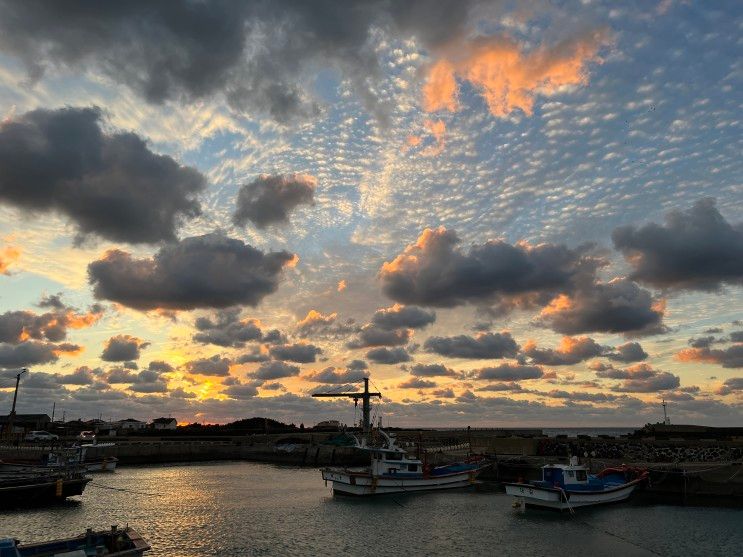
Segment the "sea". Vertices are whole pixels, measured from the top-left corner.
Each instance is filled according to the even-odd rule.
[[[131,525],[153,545],[148,557],[261,556],[368,556],[372,557],[463,556],[727,556],[740,555],[743,544],[743,510],[735,509],[626,504],[590,509],[579,509],[574,516],[529,509],[523,515],[512,508],[512,498],[500,493],[470,488],[462,490],[364,498],[334,497],[316,469],[243,462],[126,467],[111,474],[96,474],[83,495],[58,506],[32,510],[0,511],[0,534],[29,542],[82,534],[86,528],[107,529],[112,525]]]

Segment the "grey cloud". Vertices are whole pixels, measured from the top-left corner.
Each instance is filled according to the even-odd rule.
[[[443,337],[433,336],[428,338],[424,344],[424,349],[429,352],[433,352],[445,356],[452,357],[478,359],[493,359],[509,357],[516,357],[519,347],[508,331],[502,333],[479,333],[474,337],[463,335],[451,337]]]
[[[439,398],[446,398],[448,399],[456,397],[453,389],[449,388],[444,388],[442,389],[438,389],[431,392],[432,395]]]
[[[8,311],[0,315],[0,342],[16,344],[28,339],[58,342],[65,339],[69,328],[80,328],[93,325],[102,315],[102,308],[94,306],[86,313],[79,313],[73,308],[62,305],[53,311],[37,314],[31,311]]]
[[[256,383],[235,383],[230,385],[222,391],[222,393],[233,399],[250,399],[258,395],[258,389]]]
[[[307,344],[297,343],[293,344],[274,345],[269,348],[269,352],[272,357],[277,360],[290,361],[298,363],[311,363],[316,361],[316,356],[322,353],[322,349],[312,344]]]
[[[337,313],[323,314],[315,310],[310,310],[306,316],[297,323],[297,332],[300,337],[307,337],[312,336],[334,338],[344,337],[351,333],[356,333],[360,331],[360,328],[353,319],[348,319],[343,322],[339,322]]]
[[[88,366],[81,366],[72,373],[68,374],[59,374],[57,381],[61,384],[66,385],[89,385],[94,383],[96,374]]]
[[[229,358],[223,357],[217,354],[207,358],[203,358],[190,361],[185,364],[186,370],[190,373],[195,374],[215,376],[229,376],[229,369],[232,362]]]
[[[320,371],[305,376],[305,379],[312,382],[337,385],[359,382],[370,374],[360,369],[353,369],[339,370],[334,367],[328,367]]]
[[[736,392],[743,391],[743,377],[727,378],[721,387],[716,390],[717,394],[724,395],[730,394]]]
[[[102,360],[112,362],[137,360],[140,356],[140,350],[150,345],[148,342],[144,342],[139,338],[128,335],[118,335],[109,338],[100,357]]]
[[[66,108],[53,111],[39,109],[0,124],[0,201],[33,213],[54,211],[67,217],[75,224],[81,237],[92,233],[108,240],[135,243],[151,243],[174,239],[180,222],[200,214],[200,207],[196,197],[205,186],[205,179],[197,170],[179,165],[172,157],[154,154],[139,136],[132,133],[105,134],[101,126],[101,111],[93,108]]]
[[[378,309],[372,317],[372,323],[378,327],[388,330],[404,328],[411,328],[415,329],[424,327],[435,322],[437,313],[414,306],[404,306],[396,305],[389,308]]]
[[[566,305],[556,304],[543,310],[539,321],[557,332],[569,335],[594,332],[615,333],[638,335],[660,334],[666,331],[663,321],[664,312],[662,307],[656,305],[649,291],[643,289],[629,279],[620,278],[604,283],[596,283],[579,291],[567,301]]]
[[[261,340],[263,335],[259,322],[255,320],[240,320],[240,308],[227,308],[216,313],[213,318],[204,316],[198,317],[195,321],[195,326],[198,332],[191,337],[194,341],[205,344],[212,344],[220,346],[240,348],[244,346],[246,342]]]
[[[263,229],[270,225],[288,223],[290,212],[300,205],[312,205],[314,201],[314,194],[316,181],[313,177],[305,175],[279,175],[275,176],[263,175],[251,182],[242,186],[238,192],[233,222],[239,226],[243,226],[249,221],[259,228]]]
[[[148,364],[148,369],[160,373],[169,373],[175,370],[174,369],[173,366],[168,363],[163,361],[156,360],[152,361]]]
[[[619,386],[614,388],[615,391],[622,392],[654,392],[673,389],[679,387],[680,381],[679,377],[668,372],[660,372],[648,378],[642,379],[627,379]]]
[[[398,388],[407,389],[429,389],[438,387],[438,385],[435,381],[427,380],[416,377],[411,377],[402,383],[398,384]]]
[[[743,343],[739,343],[720,349],[714,349],[706,347],[702,348],[694,348],[683,350],[679,353],[678,357],[682,360],[687,361],[694,361],[718,364],[725,368],[739,368],[743,367]]]
[[[628,262],[634,270],[630,278],[660,288],[707,290],[717,290],[724,284],[743,284],[743,223],[729,224],[716,208],[714,199],[700,199],[688,211],[672,211],[667,214],[665,225],[650,223],[640,227],[624,226],[613,230],[612,237],[615,248],[623,253]]]
[[[503,381],[516,381],[540,378],[545,374],[539,366],[504,363],[498,366],[482,368],[474,371],[474,374],[477,379],[492,381],[492,380]]]
[[[605,356],[611,360],[626,363],[635,362],[644,360],[649,356],[638,342],[628,342],[619,346],[615,347],[613,351],[606,354]]]
[[[147,310],[159,308],[175,310],[188,310],[203,307],[222,308],[238,304],[254,306],[277,289],[282,269],[293,260],[293,256],[285,251],[264,253],[236,239],[229,238],[219,233],[187,238],[163,246],[152,258],[136,259],[122,250],[109,250],[102,259],[94,261],[88,265],[89,281],[93,285],[95,298],[112,300],[134,309]]]
[[[453,370],[441,364],[415,364],[408,369],[411,375],[419,377],[432,377],[441,376],[456,377],[458,374]]]
[[[250,376],[256,379],[272,381],[278,379],[295,376],[299,375],[301,369],[297,366],[291,365],[281,361],[271,361],[261,364],[260,366],[256,371],[250,374]]]
[[[604,348],[589,337],[575,338],[565,337],[561,345],[558,349],[540,349],[536,345],[530,344],[524,347],[523,354],[531,358],[534,364],[555,366],[564,365],[572,365],[591,358],[599,356],[604,352]]]
[[[261,362],[269,361],[270,357],[267,351],[265,351],[258,347],[255,347],[250,351],[246,353],[242,354],[236,358],[236,363],[241,364]]]
[[[743,343],[743,331],[732,331],[729,336],[729,340],[732,342],[739,343]]]
[[[389,365],[411,361],[411,357],[405,348],[400,347],[394,348],[380,347],[371,350],[366,353],[366,357],[375,363]]]
[[[516,307],[531,307],[545,305],[557,294],[572,291],[580,284],[593,281],[596,270],[604,262],[590,255],[588,246],[573,250],[561,245],[548,244],[528,245],[511,245],[499,240],[471,246],[467,253],[459,247],[460,239],[454,231],[441,227],[435,230],[426,229],[415,244],[411,244],[391,262],[385,263],[379,273],[385,294],[400,303],[440,307],[453,307],[467,303],[494,306],[500,311],[507,311]]]
[[[473,1],[450,1],[434,4],[420,0],[400,3],[382,0],[334,2],[232,2],[224,0],[154,3],[144,0],[135,0],[123,3],[59,3],[52,0],[6,1],[0,2],[0,49],[22,60],[34,80],[40,78],[49,67],[61,71],[94,71],[131,89],[154,104],[172,100],[186,102],[213,97],[224,98],[235,110],[264,112],[281,122],[318,113],[317,103],[306,93],[320,68],[333,68],[349,83],[368,110],[385,122],[389,108],[376,92],[381,87],[379,59],[374,38],[379,29],[401,39],[416,37],[426,48],[435,48],[464,33]],[[499,4],[485,5],[489,12],[502,11]]]
[[[597,377],[612,379],[647,379],[652,377],[657,374],[657,371],[648,364],[637,364],[626,369],[614,368],[611,364],[595,366],[593,368],[596,372]]]
[[[18,344],[14,344],[0,343],[0,368],[18,368],[41,364],[56,362],[61,354],[66,353],[74,353],[79,351],[81,347],[77,345],[68,343],[57,344],[40,341],[28,341]]]
[[[500,382],[498,383],[494,383],[475,389],[478,391],[505,392],[519,392],[525,390],[519,383],[515,382]]]
[[[347,343],[348,347],[353,349],[358,348],[381,346],[398,346],[407,344],[411,336],[411,331],[407,329],[385,330],[373,324],[367,324],[361,328],[357,338]]]

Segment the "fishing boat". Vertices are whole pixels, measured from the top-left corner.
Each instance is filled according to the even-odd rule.
[[[71,496],[82,495],[84,488],[91,479],[85,475],[85,470],[80,467],[71,467],[63,469],[49,469],[44,467],[9,464],[0,462],[0,508],[6,508],[35,505],[62,501]]]
[[[538,507],[561,511],[566,510],[572,511],[576,508],[618,502],[628,499],[634,491],[646,483],[648,476],[647,470],[626,466],[607,468],[595,475],[590,474],[586,466],[578,464],[578,457],[571,457],[570,464],[549,464],[542,467],[542,479],[528,483],[505,483],[506,493],[517,498],[515,505],[524,507]]]
[[[141,557],[146,551],[150,550],[150,545],[134,530],[128,526],[122,529],[112,525],[110,530],[99,531],[95,532],[91,529],[87,530],[85,534],[74,537],[45,542],[26,544],[19,544],[18,540],[10,538],[0,539],[0,557],[82,557],[96,555],[105,555],[109,557]]]
[[[368,452],[371,460],[370,466],[362,467],[328,467],[321,469],[323,480],[331,483],[334,494],[366,496],[394,493],[428,491],[464,487],[474,483],[478,474],[488,463],[480,457],[473,458],[468,461],[433,467],[426,464],[419,459],[408,456],[405,450],[396,444],[394,436],[379,429],[378,433],[385,441],[381,447],[367,446],[364,439],[356,445],[356,449]]]
[[[90,444],[74,445],[70,447],[59,447],[46,451],[19,451],[11,452],[9,458],[3,458],[2,462],[7,464],[24,465],[30,467],[45,467],[54,469],[67,468],[71,466],[83,466],[88,473],[103,472],[114,472],[119,459],[109,453],[109,449],[116,447],[114,443],[99,443],[97,444]]]

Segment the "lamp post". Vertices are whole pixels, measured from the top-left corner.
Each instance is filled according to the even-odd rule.
[[[14,419],[16,412],[16,405],[19,386],[20,379],[23,374],[28,372],[28,368],[23,368],[21,372],[16,375],[16,382],[13,400],[12,407],[8,420],[8,437],[12,436],[13,432],[13,425]]]

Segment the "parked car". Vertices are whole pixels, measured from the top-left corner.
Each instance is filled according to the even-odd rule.
[[[32,431],[25,435],[25,441],[33,442],[42,441],[58,441],[60,436],[44,431]]]
[[[91,431],[83,431],[76,437],[81,441],[92,441],[96,439],[96,437],[95,432]]]

